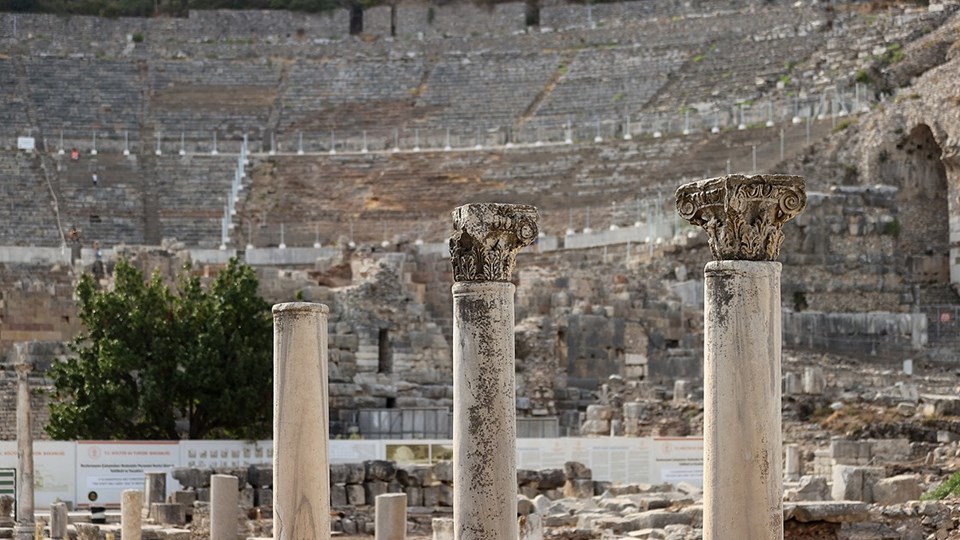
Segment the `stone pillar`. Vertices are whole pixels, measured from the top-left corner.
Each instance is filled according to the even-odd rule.
[[[673,402],[676,404],[683,404],[687,402],[687,397],[690,392],[690,385],[689,381],[683,380],[676,380],[674,385]]]
[[[34,527],[34,476],[33,443],[31,427],[31,409],[28,376],[33,367],[27,363],[18,363],[15,367],[17,375],[17,399],[16,422],[18,466],[17,483],[17,499],[15,537],[22,540],[33,540],[35,532]]]
[[[142,509],[144,498],[144,493],[138,490],[123,490],[121,498],[121,538],[124,540],[141,540],[142,536]]]
[[[517,251],[537,239],[537,210],[530,206],[498,204],[468,204],[453,211],[454,231],[449,241],[454,281],[453,287],[454,451],[454,540],[517,540],[516,426],[514,358],[514,286],[510,281]]]
[[[781,435],[781,337],[780,264],[775,261],[783,241],[782,224],[800,213],[806,202],[803,178],[783,175],[728,176],[682,185],[677,192],[677,210],[682,217],[706,230],[715,261],[705,265],[704,447],[705,451],[703,540],[767,540],[783,538]]]
[[[390,493],[376,496],[375,501],[375,540],[406,540],[407,497],[405,493]]]
[[[541,516],[537,513],[532,513],[518,517],[519,536],[519,540],[544,540],[543,527]]]
[[[788,444],[784,446],[785,452],[785,479],[788,481],[794,482],[798,481],[802,475],[802,465],[800,451],[797,444]]]
[[[321,304],[296,302],[274,305],[274,449],[273,472],[274,538],[280,540],[310,539],[323,540],[331,538],[328,438],[328,308]]]
[[[166,498],[166,473],[160,472],[145,472],[145,486],[143,502],[147,510],[147,517],[156,518],[152,514],[152,508],[154,503],[164,503]]]
[[[211,532],[210,540],[236,540],[238,536],[237,531],[238,525],[239,487],[238,477],[231,475],[216,474],[211,476],[211,501],[210,510]]]
[[[63,540],[68,539],[67,533],[68,517],[67,505],[61,502],[51,503],[50,512],[50,540]]]

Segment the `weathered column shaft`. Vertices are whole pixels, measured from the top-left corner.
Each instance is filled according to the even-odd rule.
[[[375,496],[375,540],[406,540],[407,495],[403,493],[392,493]]]
[[[145,472],[145,486],[143,499],[143,503],[147,510],[147,517],[153,517],[152,508],[154,503],[164,503],[166,499],[166,473],[160,472]]]
[[[733,261],[719,261],[708,263],[705,273],[705,358],[704,362],[705,410],[704,539],[768,540],[782,537],[781,392],[780,264],[775,262]],[[752,515],[757,519],[743,519]]]
[[[472,283],[456,283],[453,288],[454,316],[453,349],[454,393],[454,515],[457,540],[504,540],[517,538],[516,509],[516,426],[514,348],[514,284],[501,282],[476,282]]]
[[[274,473],[273,488],[274,510],[274,538],[280,540],[322,540],[331,538],[328,442],[328,381],[327,360],[328,332],[327,328],[328,308],[324,304],[298,303],[276,304],[273,308],[274,324]]]
[[[497,204],[473,204],[460,207],[453,212],[454,233],[450,241],[451,260],[454,270],[453,300],[454,442],[454,540],[514,540],[518,538],[516,492],[516,427],[514,357],[514,286],[510,281],[517,251],[533,242],[537,235],[537,210],[529,206]]]
[[[68,538],[67,534],[68,516],[67,507],[65,503],[57,502],[50,505],[50,522],[49,524],[51,540],[64,540]]]
[[[802,475],[802,465],[799,447],[797,444],[788,444],[784,446],[785,458],[785,477],[787,481],[798,481]]]
[[[31,427],[31,413],[30,394],[28,376],[32,368],[30,364],[20,363],[15,366],[17,377],[17,401],[16,420],[18,465],[16,522],[19,536],[33,538],[34,510],[34,475],[33,442]]]
[[[211,540],[236,540],[238,524],[239,481],[236,476],[215,474],[211,476],[211,511],[210,515],[211,525]]]
[[[799,214],[807,203],[803,178],[783,175],[728,176],[682,185],[677,191],[677,211],[682,217],[706,230],[711,251],[717,260],[705,266],[704,395],[704,444],[705,450],[703,540],[774,540],[783,538],[782,486],[781,381],[781,337],[780,264],[776,262],[783,240],[782,224]]]
[[[138,490],[124,490],[121,495],[121,538],[124,540],[141,540],[142,536],[142,509],[144,502],[144,493]]]

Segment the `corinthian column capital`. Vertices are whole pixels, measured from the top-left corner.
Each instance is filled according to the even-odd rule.
[[[515,264],[516,253],[522,248],[531,244],[537,238],[539,213],[534,206],[490,203],[479,203],[460,206],[453,211],[454,230],[449,242],[455,282],[496,281],[509,281]]]
[[[692,224],[702,227],[707,233],[711,250],[716,260],[735,260],[774,261],[778,257],[783,238],[782,225],[802,212],[806,205],[805,180],[799,176],[766,174],[753,176],[731,175],[685,184],[676,191],[676,203],[678,214]]]

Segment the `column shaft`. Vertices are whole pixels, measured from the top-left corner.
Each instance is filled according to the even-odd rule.
[[[142,509],[144,502],[144,493],[138,490],[124,490],[121,495],[121,538],[124,540],[141,540],[142,536]]]
[[[514,284],[507,282],[489,281],[485,282],[458,282],[453,285],[454,318],[453,351],[454,377],[454,515],[456,540],[517,540],[516,430],[514,355]]]
[[[392,493],[375,496],[375,540],[406,540],[407,495],[403,493]]]
[[[728,260],[708,263],[705,270],[705,411],[704,540],[769,540],[783,537],[781,441],[781,349],[780,264],[775,262]]]
[[[326,305],[307,303],[288,303],[274,305],[274,475],[273,486],[274,508],[274,538],[280,540],[325,540],[331,537],[328,441],[328,374],[327,360],[328,332],[327,328],[328,310]]]
[[[34,474],[33,443],[31,427],[31,408],[28,375],[31,370],[31,365],[21,363],[16,366],[18,384],[17,389],[17,402],[16,419],[18,463],[16,524],[18,538],[33,538],[34,510]]]
[[[239,486],[238,477],[231,475],[218,475],[211,475],[211,540],[236,540],[238,525]]]

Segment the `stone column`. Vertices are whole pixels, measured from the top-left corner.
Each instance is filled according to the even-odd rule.
[[[784,446],[785,454],[785,480],[794,482],[798,481],[802,475],[802,466],[799,448],[798,444],[788,444]]]
[[[375,540],[406,540],[406,533],[407,497],[405,493],[390,493],[376,496],[375,501]]]
[[[147,510],[147,517],[156,518],[152,514],[153,503],[164,503],[166,498],[166,473],[162,472],[145,472],[145,486],[143,502]]]
[[[51,503],[50,512],[50,540],[63,540],[68,539],[67,533],[68,517],[67,505],[61,502]]]
[[[453,211],[454,232],[449,241],[454,280],[453,291],[454,447],[454,540],[517,540],[516,426],[514,358],[514,286],[510,281],[517,251],[533,242],[538,234],[538,211],[532,206],[497,204],[468,204]]]
[[[731,175],[684,185],[677,190],[677,210],[682,217],[706,230],[714,260],[705,267],[704,434],[705,454],[703,540],[767,540],[783,538],[781,438],[781,338],[780,263],[775,262],[783,240],[782,224],[800,213],[806,202],[803,178],[783,175]]]
[[[17,486],[17,497],[15,537],[22,540],[32,540],[34,536],[34,476],[33,443],[31,427],[31,409],[28,376],[33,367],[27,363],[18,363],[15,367],[17,375],[17,399],[16,422],[18,463]]]
[[[216,474],[211,476],[211,502],[210,509],[211,533],[210,540],[236,540],[238,536],[237,531],[238,525],[239,487],[238,477],[231,475]]]
[[[142,513],[141,509],[143,505],[144,496],[143,492],[136,490],[123,490],[121,497],[121,538],[124,540],[141,540],[142,536]]]
[[[331,538],[328,442],[328,331],[327,327],[328,311],[327,305],[297,302],[274,305],[274,449],[273,472],[274,538],[280,540],[316,539],[325,540]]]

